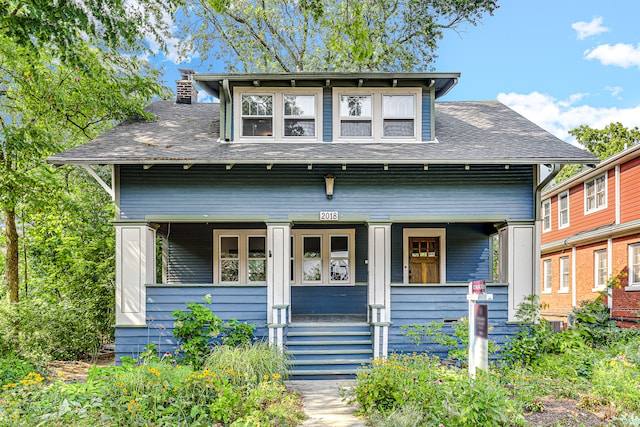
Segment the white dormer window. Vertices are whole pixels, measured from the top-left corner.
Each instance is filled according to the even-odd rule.
[[[316,99],[315,95],[306,95],[284,94],[284,137],[315,137],[316,133]]]
[[[322,122],[322,88],[270,88],[253,87],[241,88],[234,88],[234,140],[252,142],[319,142],[319,127]]]
[[[372,95],[340,95],[340,137],[372,137]]]
[[[334,101],[333,108],[334,113],[333,128],[333,134],[334,140],[352,142],[416,142],[420,140],[421,124],[420,120],[421,114],[421,88],[333,88]]]
[[[273,136],[273,94],[255,94],[257,95],[242,94],[242,136],[261,137],[269,137]]]
[[[415,137],[415,95],[383,95],[383,137],[407,137],[411,138]]]

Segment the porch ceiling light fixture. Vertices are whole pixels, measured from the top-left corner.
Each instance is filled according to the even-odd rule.
[[[330,173],[324,176],[325,182],[325,186],[327,199],[332,199],[333,195],[335,177]]]

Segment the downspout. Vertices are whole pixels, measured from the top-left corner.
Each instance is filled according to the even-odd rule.
[[[224,140],[227,141],[231,141],[231,129],[232,107],[232,101],[230,87],[229,83],[229,79],[223,79],[223,88],[225,95],[226,99],[225,108],[225,114],[224,133],[225,131]]]
[[[552,169],[549,175],[536,187],[535,192],[534,217],[536,222],[541,220],[541,193],[544,187],[550,182],[554,179],[564,166],[564,164],[553,164]]]

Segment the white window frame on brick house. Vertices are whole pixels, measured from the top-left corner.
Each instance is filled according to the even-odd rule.
[[[569,291],[570,276],[569,269],[569,257],[568,256],[564,257],[559,257],[559,289],[558,293],[568,293]]]
[[[564,191],[558,195],[558,229],[562,229],[568,227],[570,223],[570,218],[569,195],[569,191]]]
[[[542,214],[542,231],[547,232],[551,230],[552,226],[551,200],[550,197],[542,202],[541,206]]]
[[[348,142],[421,142],[422,88],[349,88],[335,87],[333,91],[333,140]],[[352,136],[344,134],[342,124],[350,121],[371,122],[371,135],[364,134]],[[413,131],[411,135],[392,135],[390,129],[394,128],[393,122],[406,122],[413,120]],[[348,97],[363,97],[370,100],[370,110],[350,109],[347,101]],[[406,100],[411,99],[413,105],[402,108],[399,104],[392,107],[393,103],[392,97],[402,97]]]
[[[607,180],[607,172],[604,173],[584,182],[584,211],[585,215],[591,213],[607,208],[608,203]]]
[[[234,142],[322,142],[322,88],[262,87],[234,87]],[[251,115],[243,114],[243,99],[247,96],[272,96],[272,108],[271,115]],[[272,121],[272,130],[271,135],[244,135],[243,128],[243,120],[250,120],[255,117],[265,119],[270,117]],[[287,107],[287,97],[313,97],[312,104],[306,103],[307,108],[297,112]],[[306,126],[298,126],[299,132],[287,132],[287,125],[297,120],[306,122]],[[308,122],[313,121],[312,132],[302,133],[303,128],[309,129]]]
[[[626,291],[640,291],[640,243],[637,243],[628,245],[628,284],[625,288]]]
[[[214,230],[214,284],[236,285],[253,284],[262,284],[266,283],[266,230],[262,229],[252,230],[227,230],[221,229],[219,230]],[[224,280],[223,275],[223,262],[237,260],[238,266],[237,280]],[[264,256],[260,257],[252,256],[249,250],[250,238],[260,238],[264,239]],[[237,252],[236,256],[231,255],[224,253],[222,249],[223,246],[222,241],[226,238],[237,238]],[[264,271],[264,280],[251,280],[250,264],[262,263]]]
[[[292,243],[291,284],[304,286],[341,285],[355,285],[355,229],[291,229]],[[309,264],[320,262],[320,278],[316,280],[305,279],[304,274],[305,262]],[[316,238],[320,238],[320,253],[309,256],[305,252],[304,246],[305,238]],[[344,238],[347,237],[347,252],[332,250],[333,238]]]
[[[543,261],[543,285],[542,294],[552,294],[552,259],[547,259]]]
[[[592,291],[597,292],[606,289],[607,285],[608,277],[608,266],[607,249],[600,249],[594,251],[594,287]]]

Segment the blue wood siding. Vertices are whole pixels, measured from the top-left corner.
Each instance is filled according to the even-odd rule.
[[[422,95],[422,115],[421,119],[422,125],[422,141],[432,141],[431,128],[431,91],[424,89]]]
[[[154,343],[161,355],[168,351],[173,352],[176,347],[176,341],[173,336],[173,317],[170,312],[177,310],[186,310],[186,302],[203,302],[202,298],[207,294],[211,294],[211,302],[209,306],[215,314],[225,321],[235,318],[241,321],[255,324],[257,328],[254,336],[258,339],[264,339],[268,336],[266,312],[267,300],[266,287],[230,287],[188,286],[148,286],[146,303],[147,315],[147,327],[136,328],[126,327],[116,327],[115,336],[116,360],[119,361],[122,356],[127,356],[137,358],[147,344]]]
[[[422,165],[408,166],[390,166],[388,171],[383,171],[381,166],[350,165],[343,171],[340,167],[316,166],[311,170],[299,165],[276,165],[269,171],[264,166],[238,165],[227,171],[224,165],[195,165],[186,171],[179,165],[157,165],[145,171],[141,165],[125,165],[120,168],[120,201],[121,219],[144,219],[146,215],[266,215],[271,220],[286,219],[291,215],[317,215],[321,211],[338,211],[340,215],[366,215],[373,219],[387,219],[393,215],[410,216],[492,215],[517,220],[533,219],[533,167],[516,165],[507,170],[502,166],[473,166],[466,172],[462,165],[434,165],[424,172]],[[325,194],[324,177],[329,172],[336,176],[334,196],[330,201]]]
[[[409,225],[393,224],[392,229],[392,254],[391,277],[392,283],[403,283],[403,246],[408,243],[403,241],[403,229],[408,228],[446,228],[446,282],[467,282],[473,280],[489,280],[489,236],[492,231],[484,224],[421,224]]]
[[[399,352],[428,351],[443,358],[447,356],[447,349],[426,339],[423,345],[417,346],[402,334],[401,326],[406,326],[414,324],[425,325],[433,321],[438,322],[468,317],[467,286],[443,285],[445,286],[391,286],[391,317],[392,325],[389,329],[389,350]],[[507,336],[513,337],[519,326],[512,324],[507,324],[508,303],[507,292],[509,288],[505,285],[487,286],[487,293],[494,294],[494,300],[487,303],[489,311],[489,326],[493,328],[489,334],[489,339],[501,346],[507,341]],[[452,326],[445,326],[442,331],[452,335]]]
[[[367,314],[367,285],[360,286],[292,286],[291,291],[291,314]]]
[[[333,106],[332,89],[326,86],[323,90],[323,98],[322,102],[323,114],[322,133],[324,142],[331,142],[333,139],[333,129],[332,125],[333,121]]]

